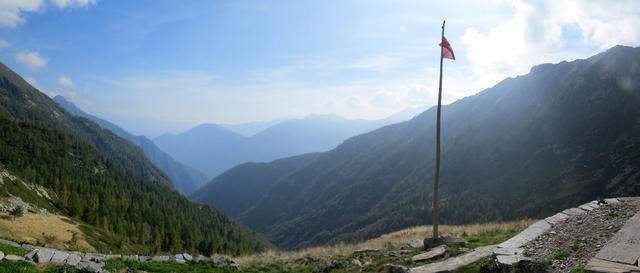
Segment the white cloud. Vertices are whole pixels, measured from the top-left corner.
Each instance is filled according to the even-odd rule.
[[[48,59],[41,57],[39,53],[37,52],[32,51],[32,52],[23,51],[18,53],[15,57],[16,62],[20,63],[27,66],[30,70],[36,71],[43,68],[47,65],[48,61]]]
[[[96,0],[52,0],[53,3],[59,8],[64,8],[72,6],[73,7],[86,7],[94,4],[98,1]]]
[[[557,1],[550,0],[540,1],[510,0],[506,2],[514,8],[515,12],[510,19],[483,32],[473,27],[467,28],[462,38],[463,44],[467,46],[467,56],[473,65],[471,80],[473,87],[479,90],[491,86],[506,77],[526,73],[531,66],[541,63],[556,62],[589,56],[603,49],[619,44],[634,46],[640,45],[640,5],[635,1],[581,1],[577,0]],[[565,33],[568,28],[574,28],[580,32],[577,37],[582,40],[575,41]],[[565,46],[573,42],[582,44],[581,50]]]
[[[2,40],[0,40],[0,48],[12,47],[11,46],[11,44],[9,42]]]
[[[39,10],[42,4],[42,0],[2,0],[0,3],[0,26],[10,27],[12,28],[17,26],[17,25],[26,22],[23,14],[25,12],[33,12]]]
[[[73,87],[74,85],[70,78],[69,78],[65,76],[62,76],[58,78],[57,83],[62,86],[67,87]]]

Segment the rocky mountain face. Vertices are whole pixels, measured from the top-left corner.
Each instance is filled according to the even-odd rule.
[[[247,132],[243,126],[236,126],[209,124],[202,124],[178,135],[165,134],[154,139],[155,144],[178,160],[205,173],[210,177],[214,177],[236,165],[248,162],[267,162],[280,158],[312,152],[320,152],[332,149],[348,138],[389,124],[410,119],[417,113],[418,109],[408,109],[381,120],[349,120],[336,115],[311,115],[303,119],[292,119],[279,122],[253,135],[246,137],[232,131]],[[248,124],[253,128],[257,124]]]
[[[505,79],[493,87],[443,107],[442,118],[442,159],[440,185],[440,218],[442,224],[459,224],[544,216],[559,209],[604,196],[640,195],[640,48],[617,46],[587,59],[534,66],[528,75]],[[349,139],[331,151],[304,155],[263,164],[243,164],[224,173],[192,195],[193,200],[210,203],[220,207],[241,222],[258,231],[267,234],[274,243],[285,248],[298,248],[342,241],[357,241],[410,226],[430,223],[435,153],[435,109],[431,108],[409,121],[391,125]]]
[[[105,129],[109,130],[119,136],[133,143],[142,149],[147,158],[169,176],[173,182],[175,188],[186,195],[190,194],[199,187],[208,182],[208,178],[204,174],[177,161],[159,148],[151,140],[144,136],[136,136],[130,133],[116,125],[110,122],[87,113],[83,111],[60,95],[53,98],[53,100],[63,107],[65,110],[73,115],[86,118],[96,123]]]

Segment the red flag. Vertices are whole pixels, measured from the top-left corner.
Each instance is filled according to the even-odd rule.
[[[439,44],[442,48],[442,58],[446,58],[450,59],[455,60],[455,56],[453,51],[449,43],[445,37],[443,35],[442,40],[443,41]]]

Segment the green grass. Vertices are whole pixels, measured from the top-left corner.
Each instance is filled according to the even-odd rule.
[[[475,249],[477,247],[490,245],[497,244],[501,243],[507,240],[521,232],[524,228],[520,229],[499,230],[483,232],[478,234],[470,235],[463,235],[463,238],[468,241],[467,248]]]
[[[578,268],[577,268],[571,271],[571,273],[585,273],[584,268],[585,267],[580,267]]]
[[[560,252],[559,252],[554,255],[554,259],[557,260],[562,260],[566,259],[569,255],[569,253],[562,251]]]
[[[17,262],[5,261],[0,261],[0,273],[86,273],[91,272],[85,269],[80,270],[68,265],[62,266],[58,266],[50,267],[43,269],[39,269],[33,264],[28,262],[22,261]]]
[[[4,244],[0,243],[0,251],[1,251],[6,255],[11,254],[19,256],[24,256],[27,252],[26,250],[22,248]]]
[[[167,262],[150,261],[142,262],[130,260],[114,259],[106,260],[103,268],[112,272],[119,272],[123,270],[127,272],[146,272],[169,273],[177,272],[192,273],[202,273],[206,272],[221,273],[236,273],[240,272],[247,273],[257,273],[261,272],[274,273],[293,273],[316,272],[321,270],[318,268],[304,266],[296,267],[290,267],[278,264],[274,264],[245,267],[241,271],[234,267],[228,266],[220,268],[216,267],[214,263],[210,262],[188,262],[184,265],[173,261]],[[344,271],[331,271],[335,273]]]
[[[492,257],[487,257],[482,259],[477,262],[470,265],[464,266],[458,268],[453,271],[455,273],[469,273],[492,272],[499,272],[496,265],[495,264]]]

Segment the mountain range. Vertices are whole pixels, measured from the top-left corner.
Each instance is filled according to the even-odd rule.
[[[545,217],[559,209],[602,197],[640,194],[640,58],[640,48],[617,46],[586,59],[534,66],[528,74],[505,80],[479,93],[442,107],[442,153],[440,185],[440,223],[455,224]],[[432,108],[408,121],[390,125],[348,139],[328,152],[306,154],[265,163],[245,163],[223,173],[191,195],[192,200],[213,204],[247,226],[268,236],[272,242],[283,248],[294,249],[332,243],[359,241],[406,227],[431,223],[432,192],[434,176],[436,110]]]
[[[144,136],[136,136],[128,132],[116,125],[108,121],[86,113],[60,95],[52,99],[65,109],[65,110],[73,115],[86,118],[96,123],[105,129],[109,130],[115,134],[131,142],[141,148],[148,159],[170,177],[176,189],[185,194],[188,195],[199,187],[208,182],[208,178],[204,174],[177,161],[157,147],[154,142]]]
[[[32,86],[5,65],[0,62],[0,168],[20,178],[27,183],[10,182],[0,183],[0,196],[7,197],[13,196],[34,206],[42,206],[56,214],[72,217],[72,221],[81,223],[81,230],[84,234],[96,239],[89,242],[97,250],[113,250],[124,253],[197,252],[209,255],[216,253],[249,253],[273,247],[266,239],[238,223],[213,206],[193,203],[174,189],[170,178],[150,162],[139,147],[88,119],[72,115],[47,96]],[[40,186],[49,194],[44,195],[39,191]]]
[[[326,151],[333,148],[349,137],[359,134],[393,123],[409,119],[420,112],[420,108],[410,108],[380,120],[349,120],[334,114],[324,115],[311,115],[301,119],[291,119],[278,122],[270,126],[270,122],[262,123],[252,123],[233,126],[212,124],[202,124],[177,135],[169,134],[162,135],[154,139],[155,143],[163,150],[179,161],[201,171],[211,178],[239,164],[247,162],[266,162],[281,158],[305,153]],[[266,128],[253,135],[243,136],[264,127]],[[232,131],[236,129],[239,133]]]

